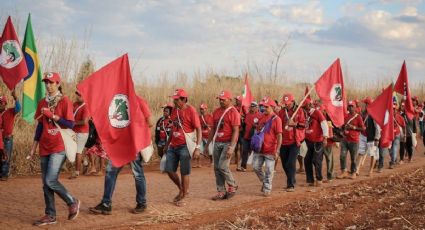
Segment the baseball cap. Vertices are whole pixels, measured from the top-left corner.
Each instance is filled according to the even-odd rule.
[[[250,107],[257,107],[258,105],[259,104],[255,101],[252,101],[250,105]]]
[[[294,96],[291,94],[284,94],[282,98],[282,102],[284,105],[288,105],[292,102],[294,101]]]
[[[5,104],[7,104],[7,97],[3,95],[4,96],[0,96],[0,103]]]
[[[58,73],[52,72],[48,72],[44,74],[42,81],[45,82],[47,81],[52,82],[60,83],[61,79],[60,75]]]
[[[223,99],[221,100],[228,99],[232,99],[232,94],[228,91],[225,90],[221,92],[217,97],[217,99]]]
[[[188,96],[188,95],[184,89],[176,89],[173,95],[170,96],[171,98],[176,99],[183,97],[183,98],[187,98]]]
[[[276,105],[275,101],[267,96],[265,97],[264,97],[260,103],[260,105],[264,106],[268,106],[275,107]]]
[[[368,97],[365,98],[361,101],[364,103],[369,105],[370,104],[373,102],[372,98],[368,96]]]
[[[348,104],[348,106],[351,106],[356,107],[356,102],[354,101],[349,101]]]
[[[208,108],[207,104],[203,103],[200,105],[200,109],[208,109]]]

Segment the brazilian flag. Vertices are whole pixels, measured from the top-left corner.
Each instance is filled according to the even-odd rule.
[[[34,122],[34,116],[37,106],[38,102],[45,96],[45,87],[42,81],[42,74],[41,67],[37,53],[34,36],[32,28],[31,19],[31,14],[28,17],[23,45],[22,50],[24,53],[29,75],[24,79],[23,90],[23,119],[30,123]]]

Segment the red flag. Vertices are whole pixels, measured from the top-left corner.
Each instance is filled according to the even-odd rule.
[[[403,99],[405,100],[405,112],[409,119],[414,119],[412,118],[416,115],[415,114],[414,108],[412,100],[408,81],[408,77],[406,65],[405,61],[404,61],[397,80],[394,86],[394,91],[398,93],[403,95]]]
[[[393,101],[392,94],[393,88],[392,84],[386,88],[372,103],[367,106],[367,112],[375,121],[381,128],[381,146],[388,146],[394,138],[394,126]]]
[[[21,49],[21,47],[10,16],[9,16],[5,25],[2,36],[0,40],[0,74],[4,82],[9,89],[13,90],[18,83],[24,78],[28,75],[28,71],[24,55]]]
[[[141,150],[148,146],[151,142],[150,130],[137,100],[133,82],[131,76],[127,53],[121,57],[103,67],[91,75],[85,80],[78,84],[77,87],[87,105],[100,138],[105,149],[114,166],[119,167],[124,165],[135,159],[137,153]]]
[[[344,124],[344,118],[347,105],[346,106],[346,101],[344,85],[343,76],[340,64],[339,57],[323,74],[320,78],[315,84],[316,93],[321,100],[324,107],[335,126],[339,127]]]
[[[311,101],[311,95],[307,93],[309,93],[309,88],[307,85],[305,91],[304,97],[305,96],[308,94],[307,99],[310,99]]]
[[[242,94],[242,106],[246,106],[244,107],[249,108],[250,105],[253,100],[253,98],[249,83],[248,78],[248,74],[246,74],[245,77],[245,81],[244,88]]]

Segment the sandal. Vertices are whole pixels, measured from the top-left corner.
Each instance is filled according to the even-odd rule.
[[[173,202],[175,203],[182,199],[181,194],[180,196],[180,192],[178,195],[174,197]]]
[[[185,200],[184,202],[184,197],[181,197],[180,199],[174,202],[174,204],[178,207],[184,207],[186,204]]]
[[[223,200],[227,198],[226,193],[224,192],[218,192],[213,198],[212,196],[212,200],[216,201],[219,200]]]

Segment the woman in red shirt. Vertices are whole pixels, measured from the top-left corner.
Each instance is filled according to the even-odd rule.
[[[46,208],[45,209],[45,215],[33,225],[40,226],[56,223],[56,213],[54,196],[55,192],[69,206],[69,211],[68,220],[73,220],[79,215],[80,201],[71,195],[66,189],[58,180],[59,174],[66,157],[64,143],[59,128],[73,128],[74,124],[73,111],[72,104],[68,97],[61,94],[60,87],[60,77],[58,73],[46,73],[43,78],[46,88],[47,93],[46,97],[39,102],[35,115],[35,118],[38,122],[33,145],[29,157],[33,156],[36,151],[37,146],[39,146],[43,187],[44,196]]]

